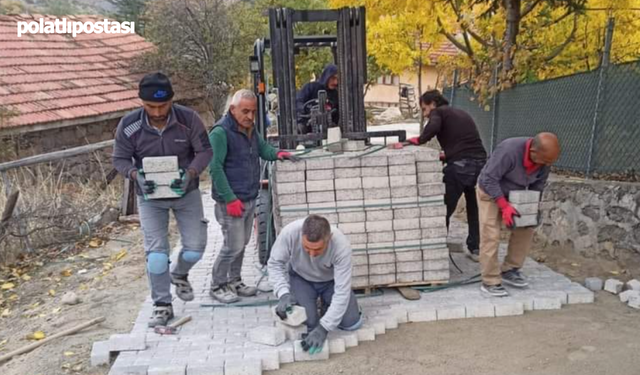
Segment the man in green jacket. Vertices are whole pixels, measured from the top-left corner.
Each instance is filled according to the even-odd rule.
[[[253,126],[257,110],[257,98],[252,91],[244,89],[234,93],[228,113],[217,123],[208,135],[215,154],[210,164],[210,172],[212,180],[212,198],[216,201],[215,216],[221,227],[224,238],[224,242],[213,266],[213,276],[210,294],[213,298],[223,303],[235,303],[242,297],[254,296],[258,291],[255,287],[244,284],[241,279],[241,271],[244,253],[244,249],[250,240],[253,230],[254,213],[260,188],[260,158],[271,161],[287,159],[298,160],[289,152],[277,150],[266,142]]]

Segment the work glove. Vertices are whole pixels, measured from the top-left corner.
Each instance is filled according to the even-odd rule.
[[[156,185],[154,181],[149,181],[145,179],[145,175],[143,170],[139,169],[136,174],[135,179],[136,182],[146,199],[146,195],[153,194],[156,188]]]
[[[520,217],[520,215],[516,209],[512,206],[510,204],[504,197],[501,197],[496,200],[496,203],[499,207],[501,211],[502,220],[506,227],[510,229],[515,229],[515,217]]]
[[[310,355],[316,354],[321,352],[328,333],[326,329],[319,324],[314,330],[313,330],[302,340],[301,345],[304,351],[308,351]]]
[[[170,186],[171,190],[177,194],[181,197],[185,195],[188,187],[192,178],[192,174],[189,170],[185,171],[184,169],[180,169],[180,178],[173,180]]]
[[[293,162],[297,162],[301,160],[298,156],[294,155],[289,152],[285,151],[279,151],[278,150],[277,155],[278,160],[289,160]]]
[[[406,141],[413,145],[419,146],[420,144],[420,142],[419,137],[412,137],[414,138],[410,138]]]
[[[445,153],[442,150],[439,155],[439,160],[444,163],[446,159]]]
[[[238,217],[238,218],[243,216],[244,207],[242,202],[238,199],[235,200],[230,202],[226,204],[226,210],[228,215],[234,217]]]
[[[287,313],[292,311],[292,306],[298,303],[290,293],[286,293],[281,296],[279,300],[275,310],[276,314],[282,320],[287,320]]]

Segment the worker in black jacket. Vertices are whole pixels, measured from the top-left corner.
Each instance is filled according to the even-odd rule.
[[[436,137],[444,151],[446,165],[443,170],[445,187],[445,201],[447,212],[446,223],[449,228],[450,218],[455,211],[460,197],[464,194],[466,201],[469,232],[466,243],[465,253],[472,259],[477,262],[479,253],[479,228],[478,209],[475,188],[478,177],[487,159],[487,155],[480,138],[478,130],[472,117],[461,109],[450,107],[448,102],[438,90],[431,90],[426,92],[421,96],[420,101],[423,116],[429,120],[420,136],[408,140],[411,144],[418,145],[423,144]]]

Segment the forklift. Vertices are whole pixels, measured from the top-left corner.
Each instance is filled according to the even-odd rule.
[[[278,148],[292,150],[301,145],[320,145],[327,138],[328,128],[336,126],[340,128],[343,139],[362,141],[369,145],[371,138],[398,137],[398,141],[403,142],[407,139],[405,130],[391,131],[367,131],[364,97],[364,88],[367,80],[366,26],[364,7],[346,7],[332,10],[297,10],[286,8],[272,8],[268,10],[269,24],[269,38],[259,39],[254,43],[254,54],[250,58],[250,69],[253,80],[253,88],[258,100],[257,129],[263,138]],[[311,132],[303,135],[297,127],[295,56],[303,48],[330,48],[339,71],[338,100],[339,124],[332,123],[331,112],[326,110],[326,92],[320,91],[317,99],[304,104],[309,112],[301,115],[308,118]],[[262,187],[258,198],[256,223],[258,236],[259,261],[263,266],[267,263],[276,234],[275,230],[271,189],[269,182],[270,169],[267,162],[263,162],[261,175]],[[294,36],[294,24],[300,22],[336,22],[337,35],[307,36]],[[268,92],[277,92],[277,136],[267,136]],[[265,68],[265,56],[268,52],[271,56],[273,89],[268,87],[269,80]]]

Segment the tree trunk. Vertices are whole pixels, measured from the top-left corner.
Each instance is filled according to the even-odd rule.
[[[521,0],[503,0],[503,5],[505,9],[506,17],[506,27],[504,35],[503,50],[503,74],[507,77],[509,77],[509,73],[513,70],[513,62],[514,54],[517,42],[517,36],[519,32],[519,26],[521,18]]]
[[[422,71],[423,67],[422,54],[422,45],[420,42],[420,53],[418,63],[418,98],[422,96]],[[420,117],[420,135],[424,129],[424,120],[421,109],[419,109]]]

